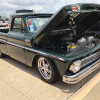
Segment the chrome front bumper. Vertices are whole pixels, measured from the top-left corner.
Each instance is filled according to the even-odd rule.
[[[63,81],[66,83],[72,84],[76,83],[80,81],[84,78],[90,74],[98,68],[100,67],[100,59],[98,60],[94,63],[81,71],[80,72],[76,74],[71,76],[65,75],[63,77]]]

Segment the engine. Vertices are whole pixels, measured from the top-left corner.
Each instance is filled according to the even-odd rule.
[[[94,47],[98,44],[100,43],[100,40],[96,38],[95,38],[92,36],[84,36],[78,35],[80,34],[73,29],[65,29],[67,30],[63,29],[65,30],[50,33],[44,40],[44,42],[43,40],[39,46],[41,48],[45,50],[45,49],[51,51],[49,52],[54,52],[64,54],[66,54],[70,56],[75,54],[81,51],[93,48]]]
[[[72,55],[84,50],[93,48],[94,47],[98,44],[100,43],[100,40],[96,38],[92,37],[94,36],[90,36],[88,37],[81,37],[80,39],[76,40],[78,42],[72,42],[72,38],[70,36],[69,40],[66,38],[67,54],[69,55]],[[64,44],[65,41],[65,37],[62,38],[61,36],[61,39]]]

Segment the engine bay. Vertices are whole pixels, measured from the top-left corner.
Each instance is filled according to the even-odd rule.
[[[48,34],[41,42],[37,47],[40,49],[47,50],[51,52],[59,53],[68,55],[70,55],[68,56],[73,55],[84,50],[93,48],[94,47],[98,44],[99,44],[100,40],[99,41],[100,37],[99,39],[94,37],[94,35],[98,32],[100,32],[100,13],[96,12],[78,12],[76,13],[72,13],[67,16],[56,26],[55,27],[50,33],[46,33]]]
[[[95,38],[93,37],[95,36],[83,36],[79,35],[75,29],[67,28],[68,29],[55,30],[50,33],[38,46],[40,48],[45,49],[51,52],[54,52],[68,55],[70,56],[75,54],[81,51],[88,49],[90,49],[96,46],[100,42],[99,39]]]

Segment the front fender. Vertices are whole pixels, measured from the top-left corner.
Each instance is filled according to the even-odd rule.
[[[40,54],[36,54],[33,58],[33,63],[37,64],[36,63],[37,59],[39,56],[45,57],[51,60],[58,71],[60,76],[62,77],[65,73],[66,69],[66,62],[58,60],[48,56]]]

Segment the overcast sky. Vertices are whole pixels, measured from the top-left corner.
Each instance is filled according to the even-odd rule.
[[[15,11],[15,10],[24,9],[35,9],[35,12],[39,13],[37,12],[39,12],[54,13],[63,6],[66,5],[80,3],[96,3],[100,4],[100,0],[0,0],[0,15],[8,15],[6,16],[10,17],[8,16],[16,12]]]

